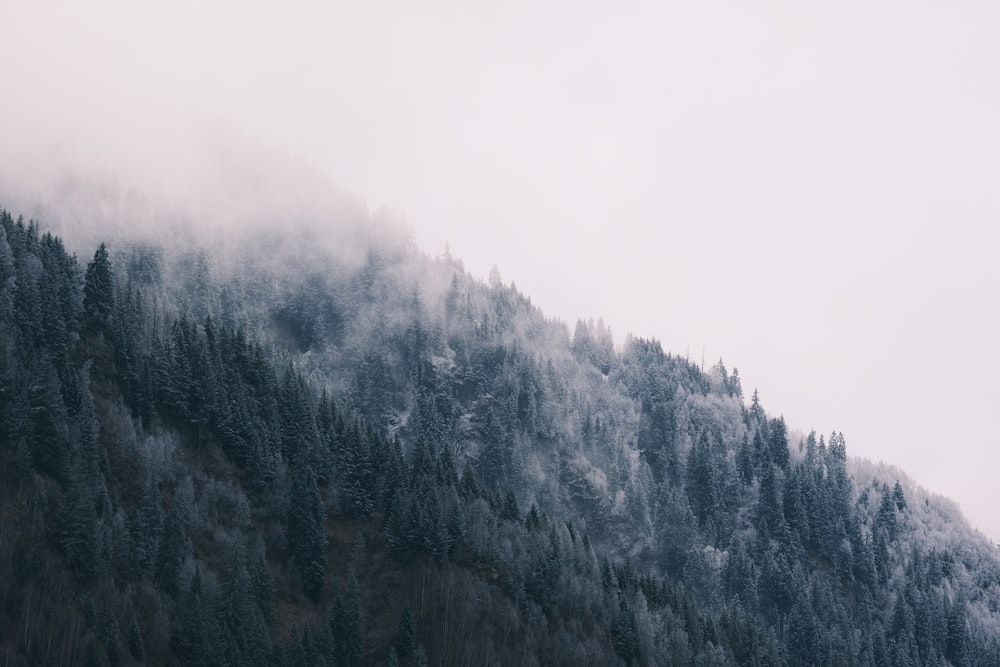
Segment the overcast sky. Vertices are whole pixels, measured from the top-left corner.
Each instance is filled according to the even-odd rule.
[[[844,431],[850,454],[897,463],[924,486],[958,500],[975,526],[1000,540],[1000,513],[995,513],[1000,441],[995,423],[1000,396],[998,219],[1000,196],[1000,4],[992,2],[539,2],[305,2],[261,3],[0,2],[0,199],[28,183],[39,192],[62,167],[112,174],[122,186],[176,195],[211,185],[201,157],[206,144],[246,143],[261,164],[271,154],[310,164],[340,187],[407,220],[424,249],[439,254],[446,243],[472,272],[484,278],[493,264],[548,313],[573,324],[578,317],[605,317],[620,343],[627,332],[659,339],[673,352],[739,367],[747,392],[758,386],[765,407],[799,430]]]

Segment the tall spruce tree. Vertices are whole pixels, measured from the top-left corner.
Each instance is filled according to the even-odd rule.
[[[287,536],[289,557],[292,567],[298,573],[304,592],[315,602],[319,600],[325,581],[327,558],[326,550],[327,542],[324,525],[326,515],[314,473],[309,466],[295,466],[287,520]]]
[[[101,243],[92,261],[88,263],[85,275],[84,292],[84,309],[88,324],[92,327],[102,329],[109,326],[114,305],[114,279],[107,249],[104,243]]]

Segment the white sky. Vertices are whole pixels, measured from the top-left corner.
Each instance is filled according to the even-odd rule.
[[[659,338],[668,350],[740,368],[747,392],[758,386],[765,406],[801,430],[844,431],[851,454],[898,463],[926,487],[958,500],[976,526],[1000,540],[1000,514],[994,514],[1000,443],[994,421],[1000,396],[998,218],[1000,195],[1000,4],[989,2],[556,2],[172,3],[114,2],[17,3],[0,0],[0,185],[29,180],[37,188],[62,167],[114,173],[123,185],[174,193],[211,185],[196,158],[203,144],[236,139],[261,146],[255,160],[271,153],[302,158],[347,190],[407,218],[423,248],[438,254],[446,244],[480,277],[494,264],[547,312],[572,324],[577,317],[604,316],[621,342],[627,332]]]

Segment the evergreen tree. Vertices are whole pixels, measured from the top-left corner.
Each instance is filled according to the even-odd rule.
[[[253,581],[246,565],[246,560],[243,548],[238,546],[231,551],[225,578],[220,593],[217,608],[218,625],[223,642],[221,647],[228,663],[244,665],[254,664],[268,665],[271,650],[268,625],[259,606]]]
[[[784,522],[783,512],[780,503],[778,480],[775,466],[767,464],[762,471],[756,515],[758,529],[767,534],[777,534]]]
[[[110,325],[110,320],[114,305],[114,279],[107,249],[102,242],[94,255],[93,261],[89,262],[85,273],[84,296],[84,309],[90,326],[106,330]]]
[[[89,392],[89,383],[85,370],[81,380],[86,399],[79,417],[79,435],[73,465],[69,468],[67,488],[61,500],[55,526],[56,540],[65,553],[69,562],[82,577],[91,578],[103,572],[110,563],[105,562],[98,515],[102,505],[104,480],[100,470],[98,434],[98,426]]]
[[[769,429],[768,446],[771,460],[783,470],[787,470],[789,465],[789,456],[786,425],[783,416],[782,418],[769,420]]]
[[[169,505],[165,514],[162,535],[160,540],[155,563],[156,580],[161,589],[170,596],[175,596],[180,592],[179,579],[184,562],[190,550],[190,546],[186,531],[186,521],[181,508],[176,500]]]
[[[375,463],[368,441],[356,425],[348,429],[339,452],[338,470],[340,478],[340,491],[345,511],[350,518],[367,518],[374,510],[373,488],[375,484]]]
[[[887,487],[883,489],[880,506],[875,521],[876,528],[885,532],[886,536],[890,542],[895,539],[897,530],[896,504]]]
[[[287,520],[287,536],[290,564],[298,574],[304,591],[315,602],[319,601],[325,581],[327,563],[325,523],[325,511],[313,471],[307,466],[298,466],[293,469],[293,480]]]
[[[352,665],[361,665],[365,651],[364,630],[357,580],[352,574],[343,585],[336,588],[330,620],[330,625],[333,635],[336,655],[341,664]]]
[[[138,575],[144,575],[151,570],[155,562],[163,529],[163,516],[158,488],[154,481],[147,479],[143,486],[139,507],[129,512],[129,544],[128,565],[131,571]]]
[[[737,457],[736,461],[738,473],[741,481],[748,486],[753,482],[754,478],[753,451],[748,436],[744,434],[741,445],[737,453]]]
[[[141,629],[134,613],[132,613],[129,626],[128,637],[127,637],[129,652],[134,659],[141,662],[144,658],[144,644]]]
[[[892,494],[893,501],[897,509],[901,512],[905,510],[907,506],[903,489],[899,481],[897,480],[893,488],[893,496]]]
[[[7,239],[7,235],[4,226],[0,225],[0,322],[9,322],[13,319],[14,303],[14,295],[16,287],[16,277],[13,252]]]
[[[410,655],[416,647],[416,627],[409,602],[405,602],[402,610],[397,633],[397,637],[394,646],[396,653],[401,660],[405,661]]]
[[[687,477],[687,493],[692,510],[700,525],[704,525],[715,513],[717,498],[716,480],[713,465],[711,449],[706,435],[704,433],[693,446],[689,452],[686,469]]]
[[[612,631],[612,640],[615,651],[624,661],[628,665],[638,664],[640,660],[639,637],[634,611],[623,596],[619,605],[618,616]]]
[[[10,416],[18,436],[25,435],[25,454],[29,453],[34,468],[64,483],[68,483],[72,460],[72,452],[69,441],[69,415],[60,392],[60,382],[55,369],[45,358],[30,363],[21,381],[26,383],[25,396],[15,404],[16,413]]]
[[[200,569],[196,569],[184,596],[183,603],[178,612],[179,622],[175,628],[172,642],[178,654],[185,660],[186,664],[207,666],[220,663],[220,650],[221,645],[220,636],[213,612],[213,603],[212,596],[205,594]]]

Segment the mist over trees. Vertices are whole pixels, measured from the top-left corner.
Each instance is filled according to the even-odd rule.
[[[850,459],[843,433],[799,435],[721,360],[706,370],[664,350],[656,341],[628,336],[617,345],[603,321],[580,321],[573,329],[545,315],[497,273],[488,283],[471,277],[456,258],[424,256],[402,229],[373,224],[365,231],[272,229],[214,246],[190,237],[182,243],[110,237],[78,258],[40,224],[0,213],[0,646],[10,664],[66,664],[583,665],[726,664],[1000,665],[1000,558],[995,547],[968,527],[952,504],[926,493],[898,471]]]

